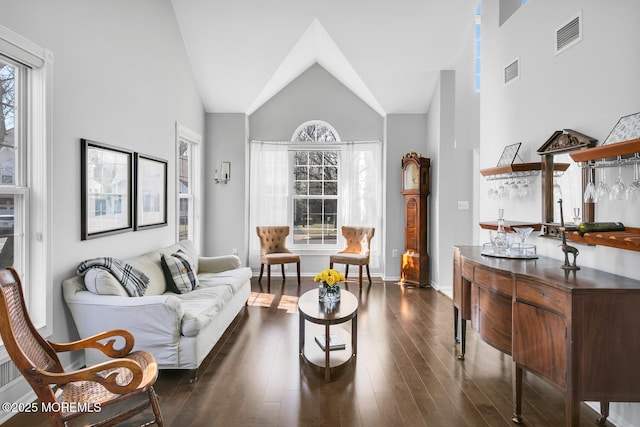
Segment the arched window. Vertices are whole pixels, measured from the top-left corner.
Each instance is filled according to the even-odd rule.
[[[293,234],[293,245],[335,245],[337,241],[337,222],[339,198],[338,182],[340,161],[339,147],[331,148],[331,143],[339,142],[340,138],[334,128],[326,122],[318,121],[311,121],[303,124],[297,128],[292,137],[292,143],[312,143],[307,147],[303,145],[297,146],[293,153],[293,175],[294,179],[292,196]]]
[[[321,121],[311,121],[303,124],[296,129],[292,138],[292,141],[297,142],[339,142],[340,139],[335,129],[328,123]]]

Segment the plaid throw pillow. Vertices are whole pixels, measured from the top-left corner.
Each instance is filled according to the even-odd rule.
[[[168,289],[175,293],[183,294],[189,292],[198,286],[197,278],[194,266],[190,258],[181,249],[172,255],[162,254],[161,259],[161,263]]]

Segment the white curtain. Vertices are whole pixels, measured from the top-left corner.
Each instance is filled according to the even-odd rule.
[[[371,243],[370,267],[377,268],[380,264],[381,242],[382,231],[381,227],[382,205],[382,175],[381,142],[349,142],[343,144],[340,161],[338,216],[338,224],[352,226],[375,227],[376,233]],[[339,245],[345,244],[340,235]]]
[[[256,226],[270,225],[275,226],[283,226],[290,225],[288,210],[289,185],[289,176],[288,144],[284,143],[252,141],[250,145],[250,198],[249,202],[250,216],[249,245],[249,265],[253,267],[259,266],[260,243],[256,233]]]
[[[381,227],[382,205],[382,163],[380,142],[341,142],[330,144],[340,152],[339,175],[338,225],[376,227],[376,234],[371,243],[371,268],[377,268],[380,264],[382,233]],[[300,143],[252,141],[250,145],[250,195],[249,266],[254,267],[259,266],[260,245],[255,230],[256,225],[291,225],[290,197],[292,173],[290,169],[288,151],[300,147]],[[344,244],[340,235],[339,248]],[[326,149],[327,145],[323,144],[318,150]]]

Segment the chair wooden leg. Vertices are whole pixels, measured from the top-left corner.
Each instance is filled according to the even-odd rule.
[[[281,271],[283,280],[284,282],[285,276],[285,265],[283,264],[281,264]]]
[[[270,286],[271,272],[271,265],[269,264],[267,264],[267,289],[270,290]]]
[[[148,392],[150,402],[151,406],[154,416],[156,425],[163,427],[164,423],[163,417],[161,412],[156,394],[153,387],[149,387]]]
[[[371,277],[370,275],[369,264],[366,265],[366,270],[369,283],[370,285],[372,282]]]
[[[349,268],[349,264],[345,264],[345,279],[349,278],[348,277]]]
[[[261,264],[259,277],[258,282],[259,283],[261,283],[261,281],[263,274],[264,268],[264,264]]]
[[[362,279],[363,267],[361,263],[359,266],[359,287],[362,288]]]
[[[330,269],[333,269],[333,263],[334,262],[330,261]]]
[[[300,262],[297,262],[297,274],[298,286],[302,285],[301,284],[301,269]]]

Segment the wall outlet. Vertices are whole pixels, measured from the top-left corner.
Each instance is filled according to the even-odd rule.
[[[458,201],[458,210],[469,210],[469,201]]]
[[[393,249],[392,252],[392,257],[397,258],[398,256],[398,249]]]
[[[233,248],[232,251],[232,255],[236,255],[237,257],[238,253],[238,249],[237,248]]]

